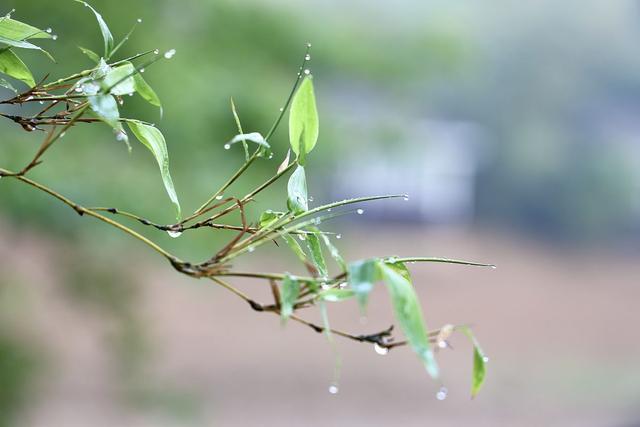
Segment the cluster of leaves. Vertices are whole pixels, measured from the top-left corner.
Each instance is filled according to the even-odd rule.
[[[163,57],[169,59],[176,52],[172,49],[161,55],[154,50],[116,61],[111,59],[132,33],[133,28],[117,45],[103,17],[88,4],[80,1],[95,15],[105,43],[102,55],[86,48],[80,48],[95,64],[92,68],[49,83],[36,83],[30,71],[12,50],[17,49],[41,49],[25,40],[52,37],[49,33],[7,17],[0,20],[0,54],[0,72],[28,84],[29,89],[19,94],[8,81],[0,80],[2,85],[12,89],[17,95],[1,103],[19,105],[28,102],[48,103],[44,109],[30,118],[3,114],[29,131],[50,125],[47,136],[31,162],[17,173],[0,168],[0,176],[12,177],[54,196],[81,214],[87,214],[111,225],[138,239],[168,259],[173,267],[182,273],[193,277],[210,279],[247,301],[256,310],[276,313],[285,322],[293,320],[325,333],[330,340],[335,335],[374,344],[378,352],[387,353],[389,349],[407,344],[414,350],[431,376],[435,379],[440,375],[434,351],[445,347],[452,333],[459,331],[469,337],[474,346],[472,395],[477,394],[484,380],[486,357],[469,327],[448,325],[433,331],[427,331],[422,310],[406,264],[417,262],[438,262],[482,266],[486,264],[440,258],[414,257],[407,258],[385,257],[347,263],[331,240],[333,233],[321,230],[320,225],[327,220],[355,212],[339,208],[365,201],[402,197],[406,195],[374,196],[343,200],[310,209],[305,168],[319,137],[319,122],[312,75],[305,67],[310,59],[309,44],[289,97],[270,130],[264,136],[259,132],[245,133],[232,100],[232,111],[239,132],[225,144],[226,150],[240,142],[245,152],[245,163],[202,205],[184,219],[169,170],[169,161],[164,136],[154,125],[135,119],[121,117],[118,106],[124,103],[123,96],[137,93],[152,105],[163,109],[158,96],[140,75],[144,69]],[[176,212],[177,223],[164,225],[116,208],[87,208],[26,177],[29,171],[40,164],[43,153],[70,128],[80,122],[104,122],[111,128],[117,140],[129,143],[124,123],[137,139],[152,152],[160,168],[163,183]],[[398,342],[392,335],[392,328],[370,335],[354,335],[331,328],[326,304],[355,299],[364,313],[370,293],[378,281],[385,284],[393,304],[395,317],[406,340]],[[207,261],[197,264],[181,260],[151,240],[121,223],[105,216],[104,212],[130,218],[176,237],[186,231],[205,227],[240,231],[237,235]],[[308,276],[273,273],[245,273],[232,270],[232,260],[263,245],[283,240],[309,272]],[[289,109],[289,150],[274,176],[243,197],[222,197],[223,193],[259,158],[273,158],[270,140]],[[267,210],[252,225],[246,218],[244,205],[252,201],[256,195],[293,169],[287,187],[287,212]],[[260,305],[225,281],[227,277],[250,277],[267,280],[273,292],[274,304]],[[319,307],[324,324],[316,325],[299,317],[296,313],[308,307]],[[241,225],[218,224],[214,220],[233,212],[240,212]],[[338,273],[332,274],[325,258],[325,252],[335,261]],[[134,61],[145,57],[152,58],[136,65]],[[254,152],[249,149],[249,143],[257,144]],[[53,109],[62,105],[62,109],[52,114]],[[292,151],[296,159],[290,161]]]

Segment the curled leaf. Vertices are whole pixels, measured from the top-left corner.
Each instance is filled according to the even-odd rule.
[[[155,127],[138,121],[128,120],[127,124],[138,140],[150,150],[154,156],[159,166],[164,186],[169,197],[175,208],[178,221],[181,219],[181,208],[169,170],[169,158],[165,139],[161,132]]]

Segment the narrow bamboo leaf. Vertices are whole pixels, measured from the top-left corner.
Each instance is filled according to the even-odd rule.
[[[329,289],[319,293],[317,297],[322,300],[330,302],[339,302],[347,300],[355,297],[355,291],[348,289]]]
[[[293,312],[293,308],[296,302],[300,292],[300,284],[298,280],[289,275],[287,275],[283,281],[280,293],[281,320],[284,324]]]
[[[310,233],[306,235],[307,246],[308,245],[312,260],[314,264],[318,270],[320,277],[324,278],[328,277],[328,272],[325,260],[322,251],[320,240],[317,233]]]
[[[280,218],[286,214],[283,212],[278,212],[271,210],[267,210],[260,215],[259,220],[259,227],[262,228],[266,227],[274,223]]]
[[[32,88],[36,84],[32,74],[22,60],[9,49],[0,50],[0,72],[22,81]]]
[[[330,254],[335,261],[343,272],[347,272],[347,265],[344,259],[335,245],[333,245],[329,237],[325,234],[321,234],[320,236],[328,250]]]
[[[304,265],[308,262],[307,257],[304,251],[296,239],[290,234],[283,234],[283,238],[292,251],[298,258]]]
[[[230,98],[230,101],[232,112],[238,131],[239,134],[244,134],[241,123],[233,98]],[[249,157],[249,153],[248,146],[247,142],[243,139],[242,138],[242,143],[245,154],[245,158],[248,162]]]
[[[369,294],[372,290],[376,281],[380,280],[379,268],[377,259],[366,259],[349,264],[348,269],[348,276],[351,289],[355,292],[362,312],[365,312]]]
[[[243,134],[239,134],[233,137],[228,143],[230,145],[240,142],[250,141],[267,148],[271,147],[261,134],[257,132],[253,132],[251,133]]]
[[[428,373],[434,378],[438,377],[438,367],[432,350],[430,344],[419,301],[409,277],[408,269],[401,263],[396,263],[392,264],[381,262],[379,263],[381,272],[390,294],[392,301],[396,318],[403,332],[412,348],[418,355],[423,362]]]
[[[319,122],[312,80],[311,76],[306,76],[297,91],[292,101],[289,118],[289,133],[291,148],[298,157],[300,164],[304,164],[307,154],[312,151],[317,141],[319,132]]]
[[[469,327],[460,328],[464,334],[469,338],[472,343],[474,348],[473,355],[473,367],[472,380],[471,395],[473,399],[479,392],[484,382],[486,374],[486,365],[488,358],[483,351],[473,333]]]
[[[87,97],[92,111],[103,121],[109,125],[114,131],[118,140],[124,140],[128,145],[128,137],[121,124],[119,112],[116,100],[112,95],[106,94],[95,94]],[[94,87],[94,85],[86,85],[85,88],[90,87]]]
[[[0,86],[10,90],[17,94],[18,92],[8,81],[2,78],[0,78]]]
[[[135,84],[133,75],[136,73],[135,67],[130,63],[124,63],[126,64],[110,69],[104,77],[103,84],[103,89],[114,95],[127,95],[136,91]]]
[[[93,61],[97,64],[98,63],[100,62],[100,56],[91,50],[80,46],[77,47],[87,56]]]
[[[149,84],[143,78],[140,73],[137,73],[133,76],[135,84],[135,91],[144,99],[150,104],[155,106],[160,109],[160,114],[162,117],[162,112],[163,110],[161,102],[158,96]]]
[[[305,172],[304,167],[299,165],[291,176],[288,182],[288,197],[287,206],[290,212],[297,214],[304,212],[308,210],[308,197]]]
[[[279,174],[283,172],[287,168],[289,164],[290,154],[291,150],[289,149],[288,148],[287,154],[285,158],[281,164],[279,166],[277,170],[277,174]]]
[[[46,55],[50,59],[55,62],[54,58],[45,50],[36,45],[26,41],[19,41],[0,36],[0,43],[5,44],[9,46],[26,49],[36,50],[40,51]]]
[[[108,59],[112,51],[114,44],[114,40],[112,34],[102,16],[90,5],[86,1],[80,0],[75,0],[79,3],[85,4],[83,5],[89,8],[94,14],[98,23],[103,38],[104,44],[104,57]]]
[[[138,121],[128,120],[127,124],[138,140],[150,150],[154,156],[158,164],[164,185],[167,193],[176,210],[176,218],[181,221],[181,208],[169,170],[169,158],[165,139],[161,132],[155,127]]]
[[[0,37],[15,40],[38,39],[36,38],[47,39],[52,38],[51,34],[25,23],[9,18],[0,20]]]

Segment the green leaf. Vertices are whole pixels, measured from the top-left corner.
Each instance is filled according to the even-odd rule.
[[[313,262],[316,267],[321,278],[328,278],[328,272],[325,260],[322,251],[320,240],[317,233],[312,232],[306,235],[306,240],[311,254],[311,258]]]
[[[96,94],[87,97],[92,111],[102,120],[113,128],[116,129],[121,129],[122,127],[119,121],[120,117],[116,100],[112,95],[106,94]]]
[[[305,172],[304,167],[299,165],[291,176],[288,182],[288,197],[287,206],[289,210],[295,214],[299,214],[308,210],[308,197]]]
[[[230,145],[240,142],[250,141],[267,148],[271,147],[261,134],[257,132],[253,132],[251,133],[243,134],[239,134],[233,137],[228,143]]]
[[[321,239],[322,239],[324,244],[328,249],[330,254],[335,261],[343,272],[347,272],[348,268],[346,263],[344,259],[335,245],[333,245],[329,238],[326,234],[320,234]]]
[[[438,367],[432,350],[430,344],[419,301],[409,277],[408,269],[401,263],[396,263],[392,264],[380,262],[380,271],[389,291],[392,301],[396,318],[411,347],[418,355],[423,362],[428,373],[434,378],[438,378]]]
[[[339,302],[347,300],[353,298],[355,295],[355,291],[348,289],[329,289],[319,293],[316,298],[330,302]]]
[[[140,73],[137,73],[133,76],[135,84],[135,89],[138,94],[149,103],[159,108],[160,110],[160,114],[162,117],[162,112],[163,110],[161,102],[158,96],[149,84],[143,78]]]
[[[178,221],[181,220],[181,208],[169,170],[169,158],[165,139],[161,132],[153,126],[134,120],[128,120],[127,124],[138,140],[150,150],[154,156],[158,164],[164,185],[167,193],[175,208]]]
[[[8,81],[2,78],[0,78],[0,86],[10,90],[17,94],[18,92]]]
[[[34,50],[38,50],[45,54],[48,58],[55,62],[54,58],[46,51],[38,46],[33,44],[26,41],[20,41],[14,40],[0,36],[0,43],[2,43],[14,47]]]
[[[292,101],[289,118],[289,133],[291,148],[298,156],[298,160],[300,164],[304,164],[307,154],[312,151],[317,141],[319,132],[319,124],[318,115],[312,80],[311,76],[307,76],[303,80]]]
[[[34,87],[36,84],[32,74],[28,68],[17,55],[16,55],[9,49],[0,50],[0,72],[22,81],[30,87]]]
[[[484,382],[486,374],[486,364],[488,360],[487,356],[485,355],[473,333],[469,327],[462,327],[461,329],[464,334],[469,338],[472,343],[474,348],[473,357],[473,365],[472,382],[471,395],[473,399],[479,392]]]
[[[114,45],[114,40],[112,35],[106,23],[100,14],[90,5],[86,2],[82,0],[75,0],[78,2],[91,9],[95,16],[101,31],[104,42],[104,58],[109,58]]]
[[[80,46],[77,47],[87,56],[93,61],[97,64],[98,63],[100,62],[100,56],[91,50]]]
[[[298,280],[287,274],[283,280],[280,295],[281,318],[283,323],[290,317],[293,312],[293,307],[296,302],[300,292],[300,284]]]
[[[304,251],[296,239],[290,234],[284,234],[282,237],[290,248],[298,258],[303,264],[307,264],[307,257]]]
[[[349,264],[348,269],[348,276],[351,289],[355,292],[362,312],[366,310],[369,294],[372,290],[376,281],[380,280],[380,276],[377,259],[366,259]]]
[[[108,89],[110,94],[117,95],[127,95],[135,92],[135,83],[133,75],[136,73],[135,67],[130,63],[125,63],[125,64],[112,69],[104,76],[103,85],[104,90]]]
[[[10,18],[7,18],[0,20],[0,37],[17,41],[35,38],[48,39],[53,37],[49,33],[27,24]]]
[[[272,210],[267,210],[260,215],[259,220],[259,227],[262,228],[266,227],[274,223],[280,218],[286,214],[282,212],[276,212]]]

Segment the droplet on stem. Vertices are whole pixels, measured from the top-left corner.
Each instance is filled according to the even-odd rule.
[[[405,194],[404,196],[403,194],[403,199],[404,201],[408,201],[409,199],[409,195]]]
[[[223,195],[221,194],[219,195],[218,195],[214,198],[217,200],[221,200],[223,197]]]
[[[157,55],[159,54],[159,49],[154,49],[153,53]]]
[[[311,60],[311,56],[310,54],[306,54],[304,59],[307,61]]]
[[[46,33],[51,34],[52,32],[52,28],[48,27],[45,31]]]
[[[173,230],[167,230],[167,233],[170,237],[175,238],[180,237],[182,233],[181,231]]]
[[[389,351],[390,350],[386,347],[382,346],[377,343],[374,343],[374,348],[375,352],[379,355],[387,355]]]
[[[305,69],[304,72],[305,75],[308,75],[312,72],[308,69]]]

